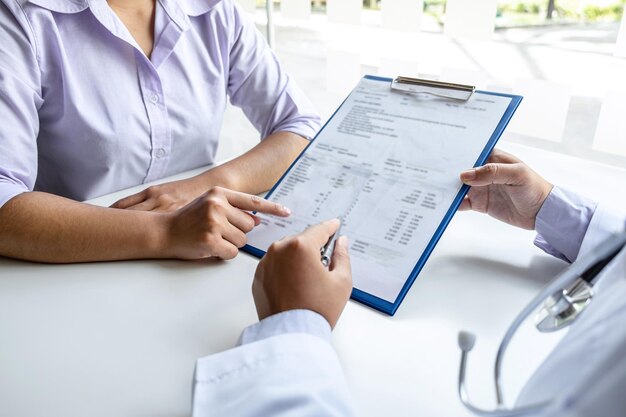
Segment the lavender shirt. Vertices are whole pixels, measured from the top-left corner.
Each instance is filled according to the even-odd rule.
[[[214,162],[226,100],[241,108],[263,138],[274,132],[287,131],[309,138],[314,136],[319,126],[319,119],[310,103],[283,70],[254,25],[232,0],[158,0],[156,4],[155,41],[151,59],[146,57],[125,26],[104,0],[0,0],[0,207],[16,195],[33,189],[84,200]]]

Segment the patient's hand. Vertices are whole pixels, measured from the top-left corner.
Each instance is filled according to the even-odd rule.
[[[329,270],[322,265],[320,257],[320,249],[339,227],[339,220],[332,220],[311,227],[299,235],[283,239],[271,245],[267,253],[258,265],[252,288],[258,315],[260,320],[281,312],[297,309],[306,309],[314,311],[325,317],[331,327],[335,326],[350,296],[352,287],[352,279],[347,239],[344,235],[337,239]]]
[[[461,205],[459,210],[473,210],[486,213],[495,218],[515,226],[531,230],[535,228],[535,218],[544,201],[552,190],[553,186],[521,161],[512,155],[496,149],[490,156],[486,165],[466,171],[461,174],[461,179],[464,183],[472,186]]]
[[[140,192],[119,200],[112,205],[112,208],[162,212],[172,212],[187,205],[208,190],[206,185],[199,176],[192,178],[166,183],[149,187]]]
[[[246,234],[259,224],[260,220],[250,212],[254,211],[284,217],[291,213],[288,209],[276,203],[265,200],[257,196],[230,190],[219,187],[215,187],[184,207],[171,213],[160,214],[162,221],[163,230],[162,237],[163,257],[187,259],[199,259],[211,257],[218,257],[224,259],[234,258],[238,253],[238,249],[244,246],[247,242]]]

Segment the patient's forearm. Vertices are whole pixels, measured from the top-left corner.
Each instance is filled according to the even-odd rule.
[[[147,212],[104,208],[77,202],[50,194],[38,192],[30,192],[16,196],[0,208],[0,255],[27,260],[54,263],[81,262],[162,257],[162,248],[164,240],[163,214]]]
[[[257,194],[266,191],[275,183],[307,145],[309,140],[290,132],[278,132],[269,136],[249,151],[230,161],[214,168],[200,175],[208,184],[221,186],[246,193]]]
[[[62,263],[148,258],[162,258],[168,256],[168,224],[164,214],[142,210],[127,210],[97,207],[50,194],[38,192],[28,192],[15,197],[0,208],[0,256],[43,262]],[[290,132],[276,132],[242,156],[195,177],[207,183],[207,189],[214,185],[221,185],[228,188],[254,194],[265,191],[273,185],[308,143],[306,139]]]

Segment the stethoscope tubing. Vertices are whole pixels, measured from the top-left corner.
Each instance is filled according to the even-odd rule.
[[[496,383],[496,397],[498,404],[503,404],[503,398],[501,386],[501,368],[505,352],[513,337],[523,322],[538,308],[542,305],[545,300],[553,294],[569,286],[588,270],[600,261],[604,260],[619,251],[626,243],[626,231],[618,235],[613,235],[608,238],[581,259],[573,263],[559,273],[555,279],[544,288],[518,315],[514,320],[507,331],[498,349],[494,370],[494,375]]]
[[[552,401],[521,407],[509,409],[505,408],[501,382],[501,369],[506,350],[515,334],[523,322],[536,310],[542,305],[547,298],[569,286],[583,275],[590,283],[601,270],[605,266],[619,253],[626,244],[626,231],[619,234],[612,235],[587,254],[570,265],[562,271],[530,301],[524,309],[518,314],[509,327],[502,340],[497,352],[494,368],[494,378],[496,393],[497,408],[492,410],[483,409],[472,404],[467,393],[465,382],[465,371],[469,349],[462,347],[461,365],[459,375],[459,395],[462,402],[470,411],[478,415],[496,417],[511,417],[539,411],[549,405]]]

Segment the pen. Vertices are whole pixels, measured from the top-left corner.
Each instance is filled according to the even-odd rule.
[[[340,224],[338,228],[335,233],[331,236],[325,245],[320,249],[321,255],[321,261],[324,267],[328,267],[330,263],[334,249],[336,241],[340,234],[342,222],[340,218]]]

